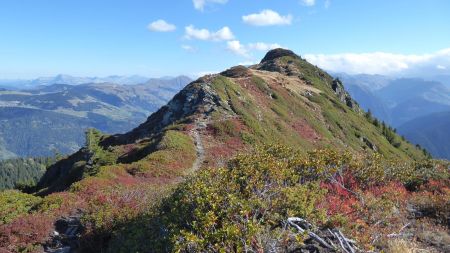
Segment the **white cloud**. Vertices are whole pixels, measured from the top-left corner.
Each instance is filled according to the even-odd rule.
[[[241,42],[237,40],[232,40],[234,41],[228,41],[227,44],[227,49],[236,54],[242,56],[249,58],[251,56],[251,52],[256,50],[257,51],[268,51],[272,49],[279,48],[283,47],[282,46],[276,43],[270,44],[262,42],[252,43],[250,43],[246,45],[242,44]]]
[[[219,30],[215,32],[212,32],[206,29],[197,29],[192,25],[188,25],[190,26],[185,27],[185,38],[188,39],[206,40],[217,41],[224,41],[233,40],[234,36],[230,28],[226,26]]]
[[[228,0],[193,0],[194,8],[198,10],[203,11],[206,5],[211,4],[215,4],[213,3],[219,4],[223,4],[227,3]]]
[[[433,74],[432,71],[443,71],[446,69],[450,68],[450,48],[427,54],[415,55],[411,54],[409,55],[380,52],[355,54],[355,53],[334,54],[330,55],[318,54],[308,54],[304,56],[308,61],[324,69],[335,72],[343,72],[351,74],[357,74],[361,73],[370,74],[377,74],[388,75],[393,74],[416,75]]]
[[[324,4],[324,6],[327,10],[331,5],[331,0],[326,0]]]
[[[188,39],[194,39],[205,40],[209,40],[211,36],[211,35],[210,31],[206,29],[197,29],[192,25],[185,27],[185,37]]]
[[[245,16],[242,16],[242,20],[247,24],[257,26],[261,26],[282,25],[289,25],[292,23],[292,19],[293,19],[292,15],[281,16],[280,14],[272,10],[268,9],[264,10],[263,10],[259,13],[250,14]]]
[[[314,6],[315,4],[315,0],[302,0],[300,1],[304,4],[302,5],[309,6]]]
[[[236,54],[239,55],[246,57],[249,57],[248,51],[245,46],[240,43],[240,41],[236,40],[232,40],[234,41],[228,41],[227,44],[227,49]]]
[[[226,26],[216,32],[212,34],[212,39],[215,40],[230,40],[234,39],[234,36],[230,28]]]
[[[194,46],[186,45],[181,45],[181,48],[189,52],[195,52],[197,51],[196,48],[192,47]]]
[[[248,44],[248,48],[261,51],[268,51],[277,48],[281,48],[282,46],[276,43],[270,44],[265,43],[261,42],[256,42],[258,43],[252,43]]]
[[[167,32],[174,31],[176,28],[176,26],[165,21],[165,20],[160,19],[158,20],[153,22],[148,25],[148,29],[152,31],[159,32]]]

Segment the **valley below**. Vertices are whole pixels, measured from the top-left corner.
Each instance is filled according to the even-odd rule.
[[[360,104],[366,110],[370,110],[374,116],[397,129],[398,133],[414,143],[428,150],[435,158],[450,160],[450,155],[447,144],[450,137],[450,125],[448,119],[448,115],[450,112],[450,87],[449,80],[443,77],[438,76],[425,78],[399,78],[377,75],[354,75],[354,76],[342,74],[342,79],[346,83],[346,87],[350,93]]]
[[[187,77],[181,76],[176,78],[156,79],[149,79],[141,84],[87,83],[83,84],[71,79],[57,78],[51,82],[66,82],[64,83],[53,83],[39,82],[29,89],[21,90],[11,88],[0,91],[0,159],[19,157],[32,157],[53,156],[57,154],[71,154],[85,144],[85,132],[90,128],[95,128],[107,133],[117,133],[129,131],[136,125],[145,120],[148,115],[156,110],[168,101],[191,80]]]

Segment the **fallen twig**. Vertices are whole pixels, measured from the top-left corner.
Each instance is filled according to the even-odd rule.
[[[350,251],[351,253],[355,253],[355,251],[352,246],[351,246],[349,242],[345,237],[340,230],[337,230],[337,232],[344,242],[344,243]]]
[[[399,231],[398,233],[394,233],[390,234],[387,235],[388,238],[397,237],[401,236],[402,234],[402,232],[403,230],[411,225],[411,223],[408,223],[402,227]]]
[[[346,253],[354,253],[360,250],[356,246],[356,241],[346,238],[340,230],[336,229],[330,230],[332,229],[327,229],[327,230],[331,236],[327,236],[323,238],[313,232],[307,230],[313,227],[309,222],[304,219],[296,217],[292,217],[287,219],[287,224],[297,229],[299,233],[307,233],[313,240],[317,242],[322,246],[328,249],[336,250],[340,250]],[[338,244],[334,244],[337,242],[339,242]],[[335,242],[333,244],[333,239]]]
[[[288,218],[288,223],[297,229],[300,233],[304,233],[306,231],[294,222],[299,222],[310,226],[311,228],[311,224],[309,224],[306,220],[296,217],[291,217],[293,218]],[[333,249],[335,248],[326,242],[326,241],[316,234],[310,231],[307,231],[307,234],[312,238],[323,246],[329,249]]]

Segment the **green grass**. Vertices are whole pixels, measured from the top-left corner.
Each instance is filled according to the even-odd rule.
[[[357,152],[366,152],[370,150],[360,137],[365,137],[377,147],[379,153],[389,158],[420,159],[424,157],[421,151],[396,136],[395,141],[390,143],[383,135],[382,129],[375,126],[365,118],[362,111],[354,110],[338,100],[331,87],[332,77],[318,68],[302,60],[287,56],[281,59],[281,61],[294,63],[300,70],[304,79],[310,81],[315,88],[321,89],[321,93],[308,98],[310,102],[305,101],[296,94],[291,93],[279,87],[273,88],[260,77],[256,76],[251,77],[252,84],[268,97],[262,98],[268,105],[261,105],[256,98],[257,94],[252,94],[231,79],[219,75],[214,81],[212,85],[224,102],[229,104],[235,113],[239,115],[249,130],[241,134],[242,139],[248,144],[283,143],[290,146],[301,146],[305,149],[329,147],[343,149],[349,148]],[[299,135],[291,126],[295,120],[304,120],[321,136],[321,140],[317,141],[313,144]],[[320,112],[312,111],[311,107],[320,107]]]
[[[192,138],[184,133],[178,131],[170,130],[166,131],[163,137],[157,146],[158,151],[159,150],[180,150],[190,152],[194,151],[193,150],[193,143]]]
[[[194,143],[191,137],[184,133],[178,131],[170,130],[165,132],[160,142],[156,145],[157,149],[142,159],[125,166],[132,174],[144,173],[148,176],[156,177],[165,176],[167,177],[178,176],[185,174],[195,161],[196,157],[196,152]]]
[[[270,104],[268,108],[259,106],[252,96],[244,89],[230,79],[220,76],[213,81],[213,86],[218,92],[221,98],[229,103],[234,112],[240,116],[247,127],[250,131],[241,133],[243,141],[250,144],[279,143],[287,143],[293,145],[301,144],[302,146],[310,148],[311,144],[301,138],[289,125],[291,114],[302,114],[307,112],[299,104],[298,100],[285,94],[281,94],[273,89],[261,78],[256,76],[252,77],[253,84],[266,94],[277,94],[278,99],[270,99],[269,96],[263,98],[268,100]]]

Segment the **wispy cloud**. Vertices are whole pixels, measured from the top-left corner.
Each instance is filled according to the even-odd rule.
[[[228,2],[228,0],[193,0],[193,4],[195,9],[202,11],[203,11],[206,6],[206,5],[211,4],[224,4]]]
[[[248,48],[261,51],[268,51],[272,49],[279,48],[283,47],[279,44],[275,43],[270,44],[261,42],[256,42],[258,43],[252,43],[248,44]]]
[[[170,32],[176,30],[176,26],[165,21],[165,20],[160,19],[158,20],[153,22],[148,25],[148,29],[151,31],[160,32]]]
[[[260,42],[254,43],[250,43],[246,45],[242,44],[241,42],[237,40],[232,40],[234,41],[228,41],[227,45],[227,49],[235,54],[249,58],[250,56],[251,58],[251,52],[256,50],[257,51],[269,51],[269,50],[277,48],[281,48],[282,46],[276,43],[269,44],[269,43]]]
[[[185,44],[181,45],[181,48],[185,50],[185,51],[192,52],[196,52],[197,50],[196,48],[190,45],[183,45]]]
[[[260,11],[262,12],[242,16],[242,19],[244,23],[255,26],[262,26],[283,25],[290,25],[292,22],[293,17],[290,15],[283,16],[276,12],[272,10],[268,9],[264,10]]]
[[[327,10],[331,5],[331,0],[326,0],[324,3],[324,6]]]
[[[315,0],[301,0],[301,3],[306,6],[314,6],[315,4]]]
[[[333,72],[343,72],[351,74],[365,73],[366,74],[382,74],[386,75],[393,74],[414,74],[418,75],[429,74],[436,72],[438,73],[450,68],[450,48],[427,54],[414,55],[386,53],[384,52],[364,53],[358,54],[353,53],[335,54],[328,55],[322,54],[308,54],[304,56],[308,61],[319,66],[320,67]]]
[[[206,40],[213,41],[225,41],[232,40],[234,39],[234,35],[229,27],[226,26],[215,32],[212,32],[206,29],[198,29],[193,26],[194,25],[190,25],[186,27],[185,28],[185,38],[188,39]]]

